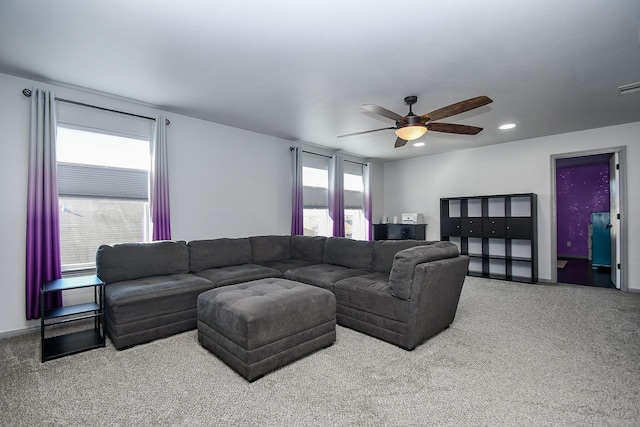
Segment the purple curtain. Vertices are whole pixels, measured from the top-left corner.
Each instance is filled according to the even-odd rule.
[[[332,155],[329,167],[329,215],[333,222],[333,237],[345,237],[344,198],[344,181],[343,158],[341,155]]]
[[[367,222],[367,233],[366,231],[367,240],[372,240],[372,209],[371,186],[371,163],[366,163],[363,168],[364,195],[363,205],[364,215]]]
[[[61,266],[60,247],[56,152],[56,121],[55,98],[53,93],[39,89],[33,89],[31,99],[31,108],[29,154],[28,189],[26,241],[26,316],[27,320],[40,318],[40,290],[43,282],[61,278]],[[62,306],[62,296],[60,291],[56,293],[48,293],[45,302],[45,309]]]
[[[302,164],[302,147],[296,147],[291,150],[292,156],[292,169],[293,177],[292,200],[292,210],[291,231],[291,235],[304,235],[303,216],[304,216],[303,193]]]
[[[169,187],[168,170],[167,138],[166,137],[166,118],[162,115],[156,115],[154,129],[151,144],[151,151],[150,190],[150,204],[151,218],[153,233],[152,237],[154,241],[159,240],[171,240]]]

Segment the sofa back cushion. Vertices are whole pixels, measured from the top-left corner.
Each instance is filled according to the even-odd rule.
[[[435,242],[412,240],[384,240],[374,242],[371,271],[388,274],[390,273],[396,253],[402,250],[417,246],[429,245],[435,243]]]
[[[251,247],[252,261],[255,263],[284,260],[291,258],[291,252],[290,248],[291,244],[291,236],[272,235],[270,236],[261,236],[249,237]]]
[[[417,246],[400,251],[395,256],[389,279],[389,286],[391,294],[397,297],[405,300],[409,299],[414,276],[415,268],[417,264],[448,258],[453,258],[459,256],[459,251],[456,245],[450,242],[438,242],[433,244],[424,246]]]
[[[326,238],[324,250],[323,263],[337,265],[360,270],[371,271],[373,245],[373,241],[358,241],[346,238],[338,237]]]
[[[325,245],[326,237],[320,236],[305,236],[295,235],[291,237],[291,258],[304,260],[319,264],[323,262],[324,247]]]
[[[199,272],[208,269],[237,265],[248,264],[252,262],[250,242],[248,238],[219,238],[221,239],[200,240],[192,241],[188,243],[191,272]]]
[[[110,283],[128,280],[133,280],[145,277],[161,276],[165,275],[187,273],[189,272],[189,252],[185,241],[159,241],[146,243],[126,243],[111,245],[102,245],[97,249],[96,259],[97,276],[106,283]]]

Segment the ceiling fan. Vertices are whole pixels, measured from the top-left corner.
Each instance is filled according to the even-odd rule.
[[[375,132],[390,129],[395,129],[398,137],[395,143],[395,148],[403,147],[409,141],[417,139],[424,135],[428,130],[447,133],[475,135],[480,132],[483,128],[473,126],[447,123],[436,123],[435,121],[487,105],[494,101],[486,96],[480,96],[455,103],[420,116],[416,115],[412,112],[412,105],[417,102],[417,96],[408,96],[404,98],[405,104],[409,105],[409,112],[406,116],[402,116],[389,110],[373,104],[365,104],[361,106],[369,111],[391,119],[396,121],[396,126],[347,134],[338,136],[339,138]]]

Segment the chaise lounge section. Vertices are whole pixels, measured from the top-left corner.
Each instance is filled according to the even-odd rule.
[[[449,326],[453,321],[469,261],[468,257],[459,255],[457,247],[449,242],[405,241],[359,241],[343,238],[308,236],[255,236],[247,238],[195,240],[188,243],[181,241],[103,245],[98,250],[96,258],[98,275],[105,283],[106,331],[116,348],[121,349],[197,328],[197,296],[211,289],[268,278],[281,278],[326,289],[335,294],[337,323],[410,350]]]

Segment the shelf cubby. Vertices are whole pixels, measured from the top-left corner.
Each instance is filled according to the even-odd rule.
[[[442,198],[440,220],[441,240],[451,241],[459,247],[461,254],[468,255],[471,259],[468,275],[531,283],[538,282],[537,251],[537,196],[533,193]]]

